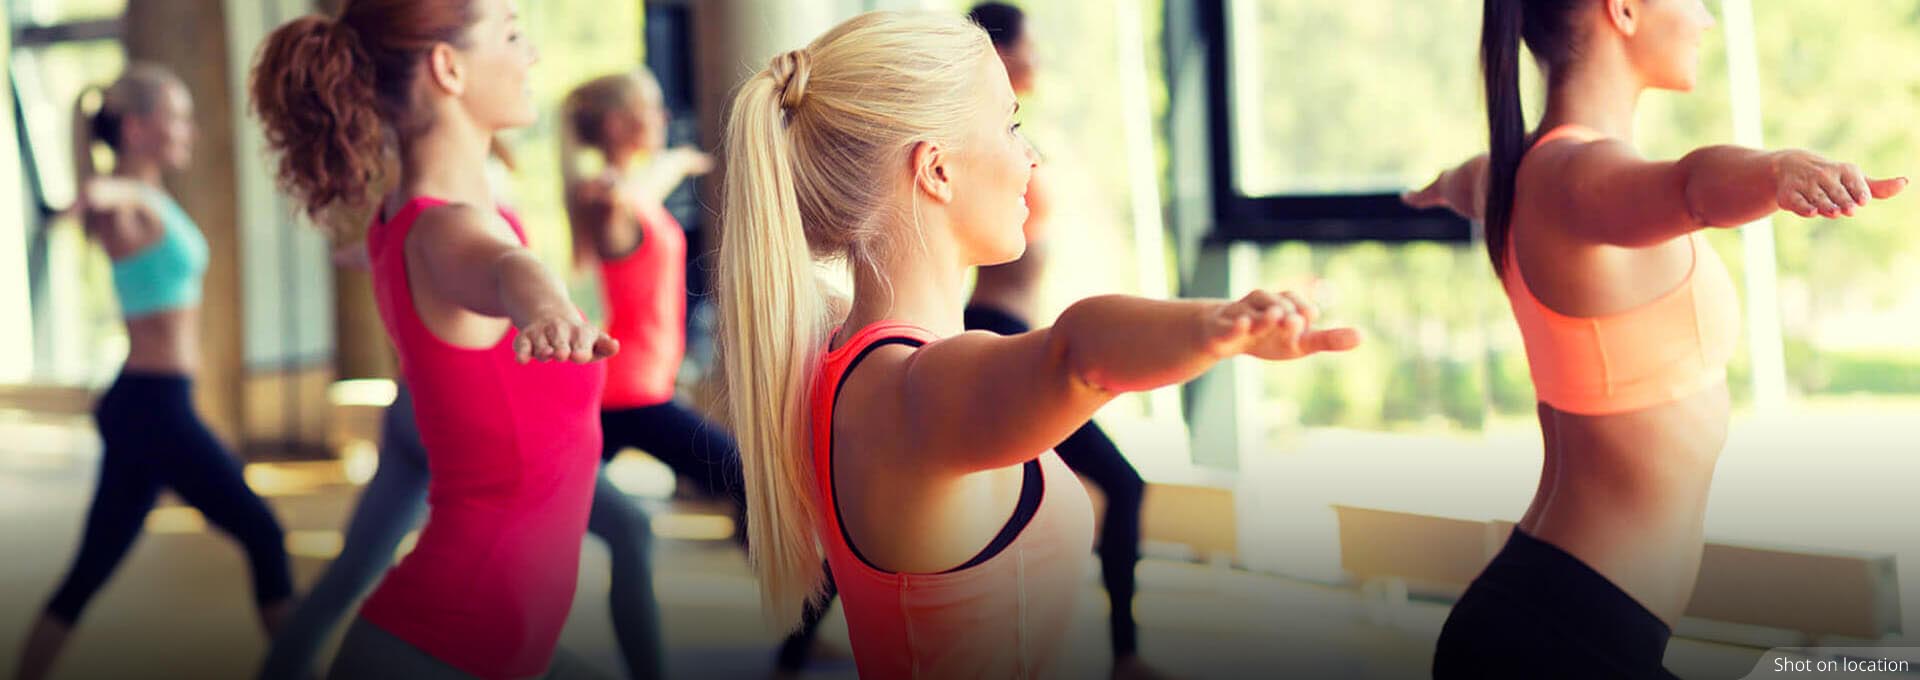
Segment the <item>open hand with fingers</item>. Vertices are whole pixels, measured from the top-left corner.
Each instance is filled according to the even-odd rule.
[[[1831,160],[1807,151],[1791,150],[1780,152],[1773,157],[1773,170],[1779,207],[1803,217],[1822,216],[1828,219],[1854,215],[1854,211],[1872,201],[1893,198],[1909,184],[1907,178],[1869,179],[1858,166]]]
[[[577,311],[569,309],[562,313],[538,315],[520,328],[513,344],[516,357],[521,364],[536,361],[568,361],[576,363],[587,363],[612,356],[619,351],[619,343],[596,325],[583,319]]]
[[[710,173],[715,167],[715,161],[712,155],[693,147],[681,146],[666,150],[667,159],[674,163],[685,176],[700,176]]]
[[[1207,320],[1208,345],[1216,356],[1225,357],[1243,354],[1266,360],[1290,360],[1322,352],[1350,351],[1360,343],[1359,333],[1351,328],[1320,329],[1315,327],[1319,313],[1317,307],[1300,295],[1291,291],[1275,292],[1256,290],[1236,301],[1220,305]]]
[[[1447,198],[1447,176],[1443,174],[1437,177],[1422,189],[1404,191],[1401,195],[1401,201],[1410,207],[1418,209],[1429,209],[1436,208],[1455,209],[1454,205]]]
[[[1483,218],[1487,184],[1488,158],[1484,153],[1443,172],[1424,188],[1403,192],[1400,200],[1411,208],[1422,209],[1444,208],[1468,219],[1478,220]]]

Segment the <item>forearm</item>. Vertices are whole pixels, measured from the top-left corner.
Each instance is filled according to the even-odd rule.
[[[1486,213],[1486,199],[1488,184],[1487,174],[1488,160],[1485,155],[1480,155],[1447,172],[1443,180],[1445,184],[1445,194],[1449,205],[1458,206],[1462,214],[1472,219],[1481,219]]]
[[[1734,146],[1723,145],[1698,149],[1675,163],[1683,184],[1683,194],[1687,212],[1698,225],[1709,227],[1739,226],[1761,218],[1779,209],[1776,165],[1788,152],[1769,152]]]
[[[662,202],[682,183],[694,175],[695,168],[691,159],[680,153],[668,152],[662,157],[647,165],[638,178],[637,187],[644,196],[645,200]]]
[[[536,319],[572,314],[574,308],[561,281],[529,252],[524,250],[516,250],[500,257],[493,264],[492,272],[501,312],[517,327],[523,328]]]

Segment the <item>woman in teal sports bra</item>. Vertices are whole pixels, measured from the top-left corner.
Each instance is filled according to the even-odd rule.
[[[263,624],[271,632],[287,610],[292,588],[281,528],[264,502],[246,486],[239,463],[200,421],[192,406],[191,376],[195,370],[199,300],[209,252],[198,226],[161,186],[164,172],[181,170],[189,162],[194,134],[191,97],[178,77],[158,66],[134,65],[107,89],[90,89],[81,99],[75,126],[79,189],[75,210],[89,237],[102,245],[111,259],[114,285],[126,323],[130,351],[122,371],[93,412],[104,442],[98,484],[72,566],[27,636],[16,678],[34,680],[47,676],[89,599],[104,585],[137,537],[162,488],[169,488],[242,545],[252,571],[254,597]],[[111,175],[95,176],[92,160],[95,142],[105,143],[116,159]]]

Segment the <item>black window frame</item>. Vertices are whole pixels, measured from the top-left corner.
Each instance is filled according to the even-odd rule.
[[[45,186],[44,161],[39,154],[41,149],[35,146],[30,122],[26,115],[25,93],[15,72],[14,53],[62,44],[123,40],[125,28],[124,17],[111,17],[49,24],[13,23],[5,77],[13,98],[13,110],[7,113],[15,118],[15,136],[19,149],[22,172],[28,199],[37,209],[41,225],[58,214],[63,208],[49,203]]]
[[[1232,104],[1233,70],[1228,0],[1192,0],[1197,3],[1193,29],[1204,48],[1206,87],[1206,117],[1213,226],[1205,238],[1210,242],[1288,243],[1425,242],[1468,244],[1478,239],[1477,225],[1445,209],[1416,210],[1403,204],[1398,193],[1351,192],[1251,195],[1242,192],[1235,179],[1236,153]]]

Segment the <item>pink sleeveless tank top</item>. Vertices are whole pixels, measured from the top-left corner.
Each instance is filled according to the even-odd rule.
[[[597,472],[601,442],[598,408],[605,377],[603,364],[517,363],[511,346],[516,333],[511,328],[491,348],[471,349],[451,345],[430,332],[415,309],[403,245],[420,212],[445,202],[417,197],[386,223],[374,223],[368,238],[377,308],[397,351],[401,371],[414,396],[416,424],[428,453],[430,513],[414,550],[391,569],[363,606],[363,618],[455,668],[483,678],[517,678],[541,675],[547,670],[574,595],[578,560]],[[501,211],[525,244],[525,234],[514,215]]]
[[[608,359],[608,385],[602,401],[607,409],[639,408],[664,403],[673,398],[685,348],[686,298],[685,262],[687,243],[681,225],[660,205],[640,208],[637,215],[643,238],[635,251],[621,258],[602,262],[600,268],[607,314],[606,332],[621,343],[623,351]]]

